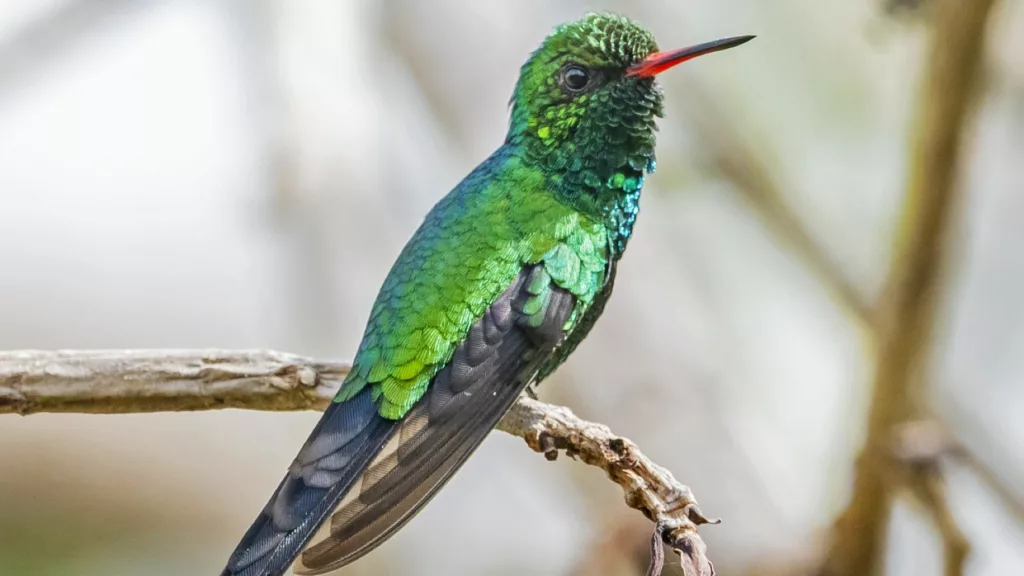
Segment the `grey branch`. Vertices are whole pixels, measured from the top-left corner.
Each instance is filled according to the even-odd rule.
[[[0,414],[69,413],[109,414],[237,408],[255,410],[322,410],[327,406],[351,366],[345,362],[319,361],[292,354],[268,351],[184,350],[122,350],[114,351],[24,351],[0,352]],[[654,522],[664,541],[679,553],[686,576],[711,576],[714,572],[696,527],[711,521],[704,517],[690,489],[676,481],[672,474],[643,455],[633,441],[614,435],[606,426],[577,418],[568,408],[548,404],[522,396],[497,427],[525,440],[529,447],[553,460],[561,450],[587,464],[601,468],[624,492],[626,503]]]

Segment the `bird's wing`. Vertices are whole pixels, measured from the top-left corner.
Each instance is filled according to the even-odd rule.
[[[288,473],[234,552],[221,576],[280,576],[304,549],[294,569],[301,574],[321,574],[348,563],[374,548],[412,517],[456,471],[508,409],[545,360],[579,322],[600,287],[607,263],[605,230],[536,188],[543,176],[508,171],[517,161],[498,152],[433,208],[394,264],[375,302],[350,374],[291,466]]]
[[[459,344],[450,362],[435,377],[428,390],[398,425],[384,448],[375,457],[301,555],[294,572],[306,575],[322,574],[349,563],[380,544],[416,514],[454,474],[508,410],[536,372],[537,366],[563,340],[563,329],[578,300],[569,292],[553,284],[541,265],[527,266],[514,282],[473,325],[466,339]]]
[[[276,576],[282,574],[304,548],[293,570],[304,575],[324,574],[353,561],[385,540],[418,512],[453,475],[508,410],[544,361],[564,338],[566,323],[576,310],[578,298],[556,284],[543,263],[524,266],[514,281],[480,316],[426,392],[402,420],[381,418],[367,386],[351,399],[331,405],[296,458],[283,482],[238,546],[222,576]]]

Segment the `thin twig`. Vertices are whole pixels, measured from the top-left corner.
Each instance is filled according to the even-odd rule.
[[[957,202],[956,170],[961,137],[968,115],[968,106],[983,47],[985,25],[995,0],[936,0],[936,11],[928,69],[920,100],[918,132],[912,146],[902,233],[898,240],[879,323],[878,358],[869,417],[867,441],[857,461],[852,498],[834,526],[832,547],[822,571],[827,576],[863,576],[876,573],[880,564],[892,500],[899,476],[892,473],[891,436],[896,426],[913,418],[920,407],[927,358],[950,225]],[[915,492],[926,496],[924,503],[938,518],[937,505],[945,506],[937,484]],[[948,559],[954,559],[961,542],[951,541],[952,533],[940,524]],[[947,561],[947,574],[955,574],[956,564]]]
[[[689,89],[688,100],[696,111],[692,120],[702,146],[701,155],[708,168],[733,184],[736,190],[758,215],[781,244],[790,250],[822,284],[830,294],[854,319],[868,328],[872,327],[874,315],[873,305],[857,286],[848,278],[826,248],[817,242],[783,193],[784,188],[762,157],[763,153],[755,153],[749,143],[749,136],[743,137],[734,122],[730,121],[715,99],[695,85]]]
[[[945,417],[942,424],[950,446],[951,458],[957,463],[964,466],[992,491],[994,495],[1002,501],[1004,510],[1013,515],[1019,524],[1024,525],[1024,492],[1014,486],[1019,483],[1006,481],[1006,476],[1021,478],[1021,470],[1010,467],[1014,460],[997,437],[977,414],[961,405],[950,405],[943,410]],[[1001,474],[994,468],[993,463],[998,463],[1005,473]],[[980,453],[979,447],[984,447],[984,457]]]
[[[183,350],[151,351],[26,351],[0,352],[0,413],[30,414],[44,412],[107,414],[237,408],[261,410],[323,410],[349,370],[348,363],[317,361],[297,355],[268,351]],[[665,542],[678,551],[686,576],[713,576],[713,569],[696,527],[713,522],[704,517],[691,490],[677,481],[670,472],[648,459],[631,440],[615,435],[604,425],[579,419],[568,409],[523,397],[506,414],[497,429],[524,439],[532,449],[553,460],[561,450],[587,464],[603,469],[624,491],[626,503],[657,524]]]
[[[928,516],[937,528],[943,544],[944,558],[944,576],[959,576],[963,574],[963,569],[970,547],[963,533],[958,526],[949,508],[943,478],[937,461],[930,465],[913,467],[906,483],[917,502],[921,504]]]
[[[1018,524],[1024,525],[1024,499],[1017,489],[1012,489],[988,463],[973,452],[960,444],[961,449],[958,450],[955,457],[958,462],[967,467],[980,481],[986,485],[1003,504],[1005,510],[1016,518]]]

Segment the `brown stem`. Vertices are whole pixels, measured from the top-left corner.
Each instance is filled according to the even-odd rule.
[[[834,527],[832,546],[822,572],[828,576],[864,576],[878,572],[895,485],[890,439],[895,426],[913,417],[920,400],[920,386],[923,381],[950,222],[957,204],[956,167],[974,81],[982,53],[985,24],[995,0],[937,0],[929,63],[920,97],[918,131],[912,145],[906,202],[903,211],[903,234],[899,237],[880,317],[876,374],[874,379],[866,443],[857,460],[852,497]]]

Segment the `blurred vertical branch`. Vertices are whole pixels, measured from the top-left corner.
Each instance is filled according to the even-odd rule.
[[[865,446],[858,458],[851,500],[834,525],[832,545],[822,571],[825,576],[861,576],[876,573],[882,556],[892,501],[899,483],[903,483],[930,511],[944,541],[947,576],[960,574],[968,546],[946,510],[943,488],[937,466],[906,466],[906,474],[895,474],[892,444],[895,427],[917,416],[939,289],[949,225],[955,214],[957,157],[983,47],[985,24],[995,0],[942,0],[936,3],[929,62],[920,96],[918,130],[913,141],[901,231],[879,315],[877,364]]]

